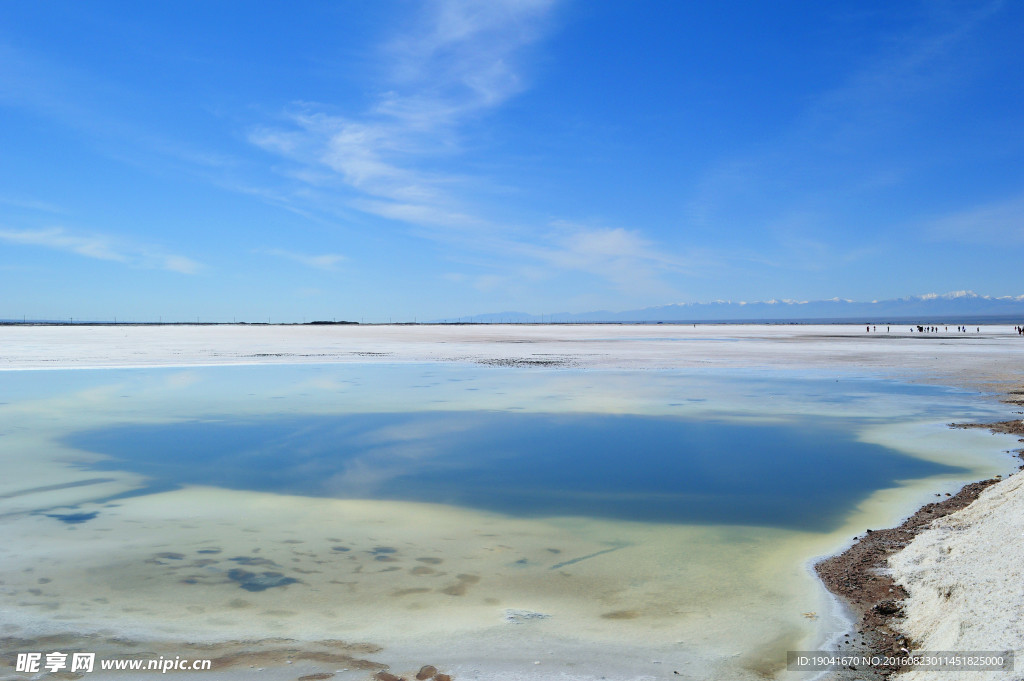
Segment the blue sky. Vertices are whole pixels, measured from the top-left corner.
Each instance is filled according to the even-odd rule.
[[[0,13],[0,317],[281,321],[324,319],[418,321],[508,310],[542,313],[629,309],[684,301],[846,298],[868,300],[967,289],[990,295],[1024,294],[1024,2],[695,2],[664,0],[311,1],[290,3],[7,0]]]

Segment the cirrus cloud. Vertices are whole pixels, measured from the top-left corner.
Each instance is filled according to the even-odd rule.
[[[185,256],[167,253],[158,247],[125,243],[107,235],[74,233],[62,227],[51,227],[42,229],[0,230],[0,240],[19,245],[35,246],[77,254],[84,257],[120,263],[129,266],[147,269],[160,269],[185,274],[196,274],[203,266],[198,262]]]
[[[283,258],[294,261],[311,268],[326,270],[335,270],[338,264],[346,260],[345,256],[333,253],[314,255],[294,252],[281,249],[269,249],[262,252],[270,255]]]

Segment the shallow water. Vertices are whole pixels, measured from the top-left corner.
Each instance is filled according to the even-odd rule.
[[[566,666],[560,673],[601,676],[587,665],[596,650],[618,650],[637,665],[685,667],[690,678],[751,678],[776,673],[787,648],[808,647],[843,626],[804,564],[813,556],[833,550],[867,525],[891,521],[938,490],[1012,466],[989,435],[945,429],[944,422],[990,416],[971,394],[851,375],[718,371],[576,371],[411,364],[28,372],[0,374],[1,558],[6,566],[1,597],[7,635],[98,631],[195,641],[277,636],[373,641],[393,651],[425,649],[454,664],[471,649],[486,665],[532,665],[540,645]]]

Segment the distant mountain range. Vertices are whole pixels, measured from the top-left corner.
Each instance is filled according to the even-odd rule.
[[[1024,320],[1024,295],[995,297],[979,295],[970,290],[943,294],[932,294],[880,301],[860,302],[837,298],[815,301],[774,300],[750,302],[717,301],[705,303],[673,304],[619,312],[597,311],[578,314],[566,313],[535,315],[519,312],[501,312],[435,321],[442,322],[495,323],[664,322],[790,321],[924,321],[944,319],[951,323],[999,318]]]

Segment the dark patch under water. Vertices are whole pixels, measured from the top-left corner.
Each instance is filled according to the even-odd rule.
[[[58,514],[46,514],[48,517],[56,519],[68,524],[80,524],[93,519],[98,516],[98,512],[78,512],[80,513]]]
[[[238,583],[240,587],[248,591],[257,592],[280,586],[284,586],[299,582],[295,579],[276,572],[265,572],[258,574],[238,568],[230,570],[227,574],[228,578]]]
[[[667,417],[593,414],[532,414],[501,412],[419,412],[190,421],[175,424],[127,425],[77,433],[67,439],[70,446],[111,456],[92,467],[107,470],[128,470],[152,477],[155,488],[190,484],[340,498],[395,499],[459,505],[520,516],[587,516],[651,522],[741,524],[828,531],[870,493],[905,480],[960,470],[910,457],[881,446],[856,441],[848,429],[807,419],[783,425],[742,424]]]

